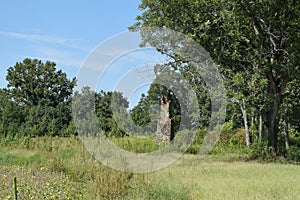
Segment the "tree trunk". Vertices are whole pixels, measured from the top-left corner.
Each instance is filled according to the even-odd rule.
[[[288,131],[289,133],[288,118],[288,108],[286,105],[284,116],[285,133],[285,146],[287,150],[289,147],[289,135]]]
[[[272,146],[275,150],[277,150],[278,132],[278,115],[280,104],[281,99],[281,95],[280,94],[276,94],[278,95],[275,95],[273,102],[270,107],[268,111],[266,112],[265,121],[266,130],[264,139],[267,141],[268,145],[268,146]]]
[[[262,132],[263,124],[262,115],[260,112],[259,117],[259,138],[262,138]]]
[[[250,143],[252,143],[254,139],[254,135],[256,128],[255,122],[257,121],[256,118],[254,111],[253,109],[251,112],[251,118],[250,129],[249,131],[252,136],[252,139],[250,136]],[[257,139],[257,135],[255,135],[255,139]]]
[[[243,98],[242,103],[240,103],[240,106],[242,113],[244,124],[245,130],[246,142],[246,146],[249,147],[250,145],[250,140],[249,131],[247,118],[247,114],[245,105],[245,101]]]

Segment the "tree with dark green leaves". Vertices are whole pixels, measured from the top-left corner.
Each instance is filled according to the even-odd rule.
[[[95,106],[97,117],[98,115],[100,125],[102,130],[109,136],[120,137],[124,136],[126,133],[126,129],[125,127],[129,125],[126,123],[128,116],[127,110],[129,106],[129,103],[126,98],[124,98],[122,93],[117,91],[112,91],[114,92],[108,91],[109,92],[101,91],[97,93],[95,93]]]
[[[24,111],[21,106],[20,106],[9,100],[8,96],[7,95],[7,91],[3,89],[0,89],[0,136],[5,138],[10,139],[14,138],[20,131],[21,126],[25,121],[25,115]]]
[[[8,69],[6,79],[8,82],[7,88],[13,100],[17,103],[21,105],[25,104],[29,106],[46,105],[57,107],[56,106],[60,103],[68,101],[72,94],[74,86],[76,85],[76,79],[69,80],[66,74],[60,70],[56,71],[56,64],[53,62],[47,61],[44,63],[40,60],[27,58],[21,62],[17,62],[14,67],[11,67]]]
[[[60,70],[56,71],[56,63],[48,61],[44,63],[40,60],[27,58],[21,62],[17,62],[14,67],[10,67],[7,72],[6,80],[8,81],[7,90],[6,88],[7,94],[6,94],[10,104],[19,109],[24,113],[23,122],[19,124],[20,129],[19,131],[19,135],[32,136],[45,136],[43,135],[54,136],[59,135],[63,136],[71,134],[73,132],[71,127],[71,111],[70,102],[73,89],[76,84],[75,77],[71,80],[68,79],[66,74]],[[9,117],[3,117],[9,120]]]
[[[135,124],[139,126],[144,126],[150,123],[151,122],[150,113],[150,108],[151,108],[149,104],[150,103],[147,96],[144,94],[142,94],[140,99],[138,103],[134,108],[130,110],[130,115]]]
[[[299,78],[289,83],[287,87],[287,92],[288,90],[290,95],[286,98],[284,99],[282,108],[281,109],[281,116],[280,114],[281,125],[283,128],[283,130],[281,130],[282,135],[284,135],[286,148],[287,148],[291,145],[298,145],[300,148],[300,94],[300,76]]]
[[[266,80],[264,95],[251,101],[255,104],[260,100],[260,104],[258,109],[262,116],[264,130],[262,136],[269,146],[277,148],[279,128],[279,119],[280,111],[284,99],[290,95],[287,89],[288,84],[294,80],[300,73],[300,69],[299,65],[300,59],[300,33],[299,29],[300,19],[300,2],[294,0],[290,0],[283,2],[279,0],[265,0],[259,1],[233,0],[229,1],[221,0],[208,1],[202,0],[175,0],[171,1],[161,0],[143,0],[139,6],[142,11],[141,15],[137,16],[137,22],[129,29],[134,30],[146,27],[165,27],[179,32],[192,38],[201,45],[209,52],[215,63],[217,63],[225,81],[229,83],[233,81],[233,78],[238,72],[247,82],[252,75]],[[259,97],[261,85],[256,83],[256,87],[244,94],[245,98],[251,95],[255,97]],[[158,49],[158,51],[172,56],[176,62],[181,61],[181,57],[172,52],[167,49]],[[144,44],[148,43],[151,45],[152,39],[148,37],[144,37]]]
[[[128,113],[126,109],[128,108],[129,104],[126,98],[124,98],[121,92],[113,91],[115,92],[101,90],[100,92],[93,91],[88,87],[83,87],[80,91],[76,91],[73,96],[72,107],[73,115],[76,125],[79,130],[79,134],[91,136],[95,136],[98,134],[103,134],[109,137],[123,137],[128,129],[125,127],[129,126],[128,121]]]

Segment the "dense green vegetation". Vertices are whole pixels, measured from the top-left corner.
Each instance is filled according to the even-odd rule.
[[[212,1],[198,0],[175,0],[171,2],[160,0],[143,0],[139,6],[143,13],[137,17],[137,21],[130,29],[134,31],[149,27],[165,27],[176,31],[192,38],[206,49],[219,68],[225,82],[230,102],[229,109],[227,118],[233,120],[236,125],[244,124],[246,135],[246,145],[248,146],[258,140],[279,153],[284,153],[284,142],[287,149],[289,145],[289,127],[299,130],[298,124],[299,120],[299,79],[300,69],[299,65],[300,39],[299,31],[300,15],[300,4],[296,1],[287,1],[283,4],[280,0],[264,1],[216,0]],[[142,44],[156,47],[158,51],[170,57],[169,68],[178,71],[195,85],[199,85],[200,74],[193,73],[195,68],[190,61],[171,51],[177,44],[172,41],[172,33],[168,35],[163,35],[162,38],[157,38],[157,34],[142,34],[143,40]]]
[[[47,135],[48,136],[69,136],[72,132],[70,100],[76,81],[74,77],[72,80],[67,79],[67,75],[60,70],[56,71],[55,63],[47,61],[46,63],[36,59],[24,59],[23,62],[17,62],[15,66],[8,69],[6,79],[8,82],[7,88],[0,90],[0,138],[9,140],[15,137],[21,137],[26,136],[30,137],[43,136]]]

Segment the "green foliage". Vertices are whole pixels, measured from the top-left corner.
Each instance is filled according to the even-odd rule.
[[[150,123],[151,121],[150,114],[150,110],[151,106],[149,101],[145,94],[142,94],[140,99],[137,105],[130,111],[130,115],[132,119],[135,123],[136,125],[140,126],[144,126]]]
[[[158,150],[158,148],[156,144],[156,139],[154,138],[144,138],[132,137],[128,136],[126,137],[118,138],[114,138],[112,141],[119,147],[125,150],[134,152],[139,153],[147,153],[152,152]]]
[[[263,161],[272,162],[276,161],[278,159],[278,155],[275,149],[272,147],[267,146],[264,141],[257,141],[251,145],[251,147],[249,151],[248,158],[247,160],[259,160]]]
[[[225,122],[222,128],[222,134],[230,134],[231,131],[232,133],[233,129],[233,122],[231,121],[227,122]]]
[[[97,92],[91,91],[90,87],[83,87],[80,92],[76,91],[73,97],[73,106],[72,104],[73,112],[73,117],[75,118],[75,122],[81,133],[79,134],[98,134],[98,132],[103,131],[106,136],[113,137],[123,137],[126,133],[125,131],[129,129],[130,131],[130,126],[127,122],[128,114],[126,109],[128,108],[129,104],[126,98],[124,98],[122,93],[117,91],[111,92],[107,92],[103,91]],[[97,130],[97,126],[100,126]],[[93,115],[96,114],[96,116]]]
[[[163,96],[167,96],[168,100],[170,100],[170,116],[173,121],[173,126],[174,130],[172,131],[177,131],[179,127],[181,117],[181,109],[178,100],[175,96],[174,91],[171,90],[162,85],[158,84],[154,81],[151,85],[146,95],[143,94],[139,102],[130,112],[131,117],[136,124],[143,127],[146,126],[150,127],[148,131],[156,132],[156,123],[159,115],[160,109],[160,101]]]
[[[67,79],[67,75],[60,70],[56,72],[56,64],[53,62],[47,61],[43,64],[41,60],[34,59],[30,59],[26,58],[21,62],[17,62],[14,67],[10,67],[7,72],[6,80],[8,81],[7,87],[12,99],[18,104],[23,104],[31,106],[44,105],[50,105],[56,107],[60,103],[67,101],[71,95],[76,82],[75,77],[72,81]]]
[[[220,0],[209,1],[201,0],[175,0],[171,2],[158,0],[143,0],[140,5],[142,12],[137,18],[137,22],[129,29],[134,30],[146,27],[165,27],[189,36],[203,46],[218,65],[227,86],[230,97],[234,97],[239,100],[245,99],[246,111],[256,112],[256,116],[262,115],[265,129],[263,132],[265,144],[277,148],[280,110],[283,100],[298,90],[300,84],[292,89],[287,85],[297,79],[300,72],[299,62],[300,38],[298,27],[300,16],[300,5],[298,1],[288,1],[283,4],[280,0],[247,1],[234,0],[230,1]],[[158,35],[143,35],[142,45],[159,46],[158,51],[172,57],[170,65],[179,66],[184,60],[169,49],[175,44],[169,41],[171,37],[156,38]],[[190,65],[183,65],[182,74],[194,73]],[[193,75],[198,77],[198,73]]]
[[[198,129],[196,132],[196,133],[194,137],[191,145],[187,148],[186,153],[194,154],[198,154],[201,146],[204,140],[205,135],[207,134],[207,130],[203,129]]]
[[[19,132],[20,128],[20,124],[24,123],[25,114],[24,111],[21,106],[20,106],[9,100],[7,91],[5,90],[0,89],[0,138],[5,139],[10,139],[14,138],[17,133]]]
[[[71,121],[70,99],[76,82],[75,78],[71,80],[67,79],[67,75],[60,70],[56,72],[55,63],[47,61],[43,64],[41,60],[34,59],[24,59],[23,62],[18,62],[15,66],[8,69],[6,79],[8,83],[6,90],[0,90],[0,134],[2,138],[11,139],[15,137],[20,137],[27,136],[32,137],[48,135],[49,136],[58,136],[56,135],[66,136],[71,134],[75,134],[70,126],[72,126]]]
[[[201,146],[200,144],[193,144],[189,146],[186,152],[186,153],[193,154],[198,154],[200,150]]]
[[[205,129],[209,124],[211,110],[210,98],[207,91],[204,87],[204,83],[200,81],[196,84],[194,89],[196,94],[191,96],[185,84],[190,81],[189,79],[185,82],[180,74],[181,73],[189,75],[186,70],[175,65],[162,64],[160,65],[156,65],[154,69],[156,77],[146,94],[142,94],[141,98],[138,104],[130,111],[130,115],[136,125],[142,126],[143,128],[148,127],[147,131],[151,132],[156,132],[156,125],[160,110],[160,101],[163,96],[166,96],[170,102],[170,117],[172,120],[172,131],[176,136],[176,131],[193,128],[198,128]],[[184,116],[185,122],[181,121]],[[194,123],[196,127],[191,127]]]
[[[287,153],[287,159],[291,161],[300,162],[300,150],[299,146],[292,146],[288,148]]]
[[[222,132],[219,139],[217,143],[210,153],[211,155],[219,157],[225,156],[227,154],[232,154],[230,153],[239,154],[244,154],[245,144],[245,138],[244,129],[233,129],[233,123],[231,122],[226,122],[223,126]],[[207,130],[203,130],[199,129],[196,133],[192,143],[188,148],[186,153],[194,154],[198,154],[200,149],[203,144],[204,139],[207,133]]]

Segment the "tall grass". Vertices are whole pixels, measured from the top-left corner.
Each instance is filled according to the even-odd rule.
[[[147,200],[162,199],[297,199],[300,195],[300,167],[296,165],[278,164],[262,164],[255,162],[243,162],[239,161],[229,162],[208,158],[201,160],[195,155],[186,154],[173,164],[161,170],[144,174],[125,173],[114,170],[98,162],[88,153],[78,137],[58,138],[42,137],[44,138],[34,138],[16,142],[0,145],[0,199],[13,199],[14,192],[13,179],[17,178],[18,199],[143,199]],[[152,140],[138,140],[138,146],[132,150],[150,151],[155,146]],[[121,145],[135,142],[128,138],[123,141],[112,141]]]
[[[112,141],[115,144],[120,148],[130,151],[138,153],[147,153],[152,152],[158,150],[158,146],[156,144],[156,139],[153,137],[148,138],[138,137],[125,137],[121,138],[113,138]]]

